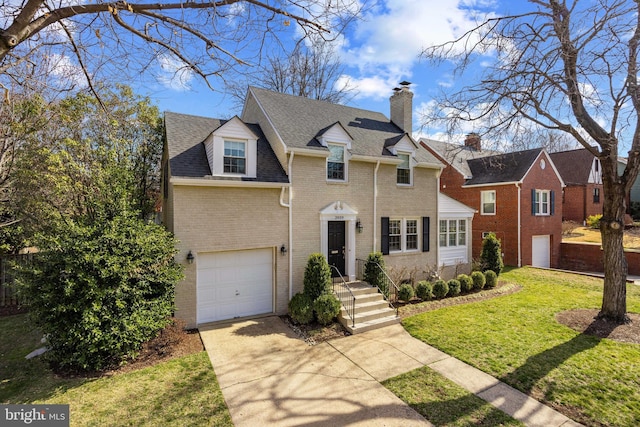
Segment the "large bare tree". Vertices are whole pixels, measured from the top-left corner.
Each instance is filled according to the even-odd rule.
[[[528,11],[507,16],[490,17],[455,41],[424,49],[423,56],[437,62],[453,61],[457,78],[465,83],[458,89],[441,97],[429,120],[445,120],[453,131],[463,121],[481,121],[485,127],[484,133],[496,136],[516,129],[524,120],[546,129],[567,133],[601,160],[604,194],[601,228],[605,276],[602,304],[599,316],[619,322],[626,322],[626,287],[627,265],[623,250],[624,215],[627,209],[625,196],[638,176],[640,165],[640,89],[638,85],[638,60],[640,36],[640,3],[636,0],[601,0],[591,1],[529,0]],[[618,172],[618,155],[628,157],[623,173]],[[479,75],[475,73],[480,62],[484,65]]]
[[[133,72],[146,71],[157,61],[171,62],[178,72],[193,73],[200,76],[210,85],[215,78],[224,78],[227,72],[235,67],[258,63],[265,46],[281,42],[283,36],[303,38],[311,34],[320,34],[328,38],[335,37],[360,11],[363,3],[356,0],[321,1],[307,0],[214,0],[139,2],[97,0],[93,2],[70,0],[0,0],[0,77],[25,84],[24,67],[35,69],[41,67],[55,68],[60,72],[70,69],[76,70],[90,87],[95,79],[114,79],[118,82]],[[72,82],[79,77],[68,75],[67,83]],[[0,82],[6,89],[6,80]]]

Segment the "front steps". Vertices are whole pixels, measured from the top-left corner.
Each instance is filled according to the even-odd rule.
[[[351,333],[355,334],[399,323],[401,319],[396,314],[396,310],[390,307],[387,301],[385,301],[383,295],[379,293],[377,288],[374,288],[365,282],[350,282],[346,284],[349,287],[355,298],[355,327],[352,320],[344,306],[349,306],[350,301],[343,301],[343,306],[338,317],[339,322]]]

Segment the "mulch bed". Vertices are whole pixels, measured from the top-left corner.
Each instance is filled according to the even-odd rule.
[[[630,313],[627,314],[631,321],[629,323],[621,325],[611,321],[597,317],[599,310],[595,309],[575,309],[562,312],[556,315],[556,320],[560,323],[582,333],[595,336],[601,338],[606,338],[621,342],[640,344],[640,314]]]

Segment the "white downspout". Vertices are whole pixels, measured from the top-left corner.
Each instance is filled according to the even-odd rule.
[[[374,183],[373,206],[373,247],[372,252],[376,252],[377,242],[377,223],[378,225],[377,216],[377,199],[378,195],[377,180],[377,175],[380,164],[380,161],[377,161],[374,171]]]
[[[288,189],[288,203],[283,203],[283,197],[286,187],[282,187],[280,198],[280,205],[288,209],[288,252],[289,256],[288,260],[289,264],[288,270],[289,280],[289,301],[292,297],[293,287],[293,280],[292,276],[293,270],[293,263],[292,244],[293,240],[292,233],[292,184],[292,165],[294,156],[294,152],[290,152],[287,171],[290,185]]]
[[[516,187],[518,188],[518,240],[518,267],[522,267],[521,248],[521,232],[522,234],[521,225],[521,193],[522,189],[521,187],[521,183],[516,183]]]

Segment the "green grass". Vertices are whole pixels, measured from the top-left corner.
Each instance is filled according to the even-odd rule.
[[[25,360],[24,356],[39,346],[41,334],[30,326],[27,314],[0,318],[0,403],[51,403],[70,404],[71,426],[98,425],[123,426],[212,426],[233,426],[206,351],[164,362],[141,370],[99,378],[62,378],[54,375],[40,358]]]
[[[581,334],[555,321],[556,312],[577,308],[599,308],[602,296],[602,280],[576,275],[526,268],[506,270],[499,279],[519,283],[524,288],[518,293],[476,303],[449,307],[417,315],[404,320],[403,325],[412,335],[554,407],[577,421],[590,425],[637,426],[640,421],[640,345],[622,343]],[[628,312],[640,313],[640,286],[628,285]]]
[[[381,383],[433,424],[437,426],[520,426],[524,425],[493,406],[427,367],[424,367],[387,380]]]

